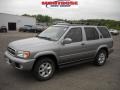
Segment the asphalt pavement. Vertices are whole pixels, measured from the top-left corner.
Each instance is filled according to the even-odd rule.
[[[38,81],[35,79],[34,78],[31,72],[27,71],[20,71],[13,68],[6,63],[4,57],[4,53],[7,47],[8,43],[12,41],[21,39],[35,36],[37,34],[33,33],[27,33],[13,32],[9,32],[7,33],[0,33],[0,90],[120,90],[120,35],[118,36],[113,36],[114,42],[114,51],[109,57],[105,65],[101,67],[96,66],[91,63],[87,63],[78,65],[73,67],[65,68],[58,70],[55,74],[53,78],[47,81]]]

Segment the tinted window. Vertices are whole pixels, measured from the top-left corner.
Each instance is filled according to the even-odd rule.
[[[82,29],[80,28],[72,28],[72,30],[71,28],[65,37],[66,38],[71,38],[72,40],[72,42],[78,42],[82,41]]]
[[[102,27],[98,27],[98,29],[101,33],[103,36],[103,38],[110,38],[110,35],[108,30],[106,29],[108,28]]]
[[[91,27],[85,27],[84,30],[85,28],[86,38],[88,40],[94,40],[99,39],[99,35],[95,28]]]

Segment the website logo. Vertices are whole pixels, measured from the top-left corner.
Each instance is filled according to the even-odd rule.
[[[78,7],[79,3],[78,0],[43,0],[45,1],[41,1],[41,3],[42,7],[49,8],[74,8]]]

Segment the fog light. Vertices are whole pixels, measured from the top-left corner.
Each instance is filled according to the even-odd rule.
[[[19,69],[22,69],[23,67],[24,66],[18,63],[15,63],[15,67]]]

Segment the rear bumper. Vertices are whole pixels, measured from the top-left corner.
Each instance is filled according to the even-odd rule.
[[[114,50],[115,49],[111,48],[108,50],[109,54],[111,54]]]
[[[5,54],[5,58],[7,63],[18,69],[23,70],[31,70],[33,66],[35,60],[33,59],[26,59],[28,60],[17,58],[15,57],[8,53],[10,52],[6,51]]]

